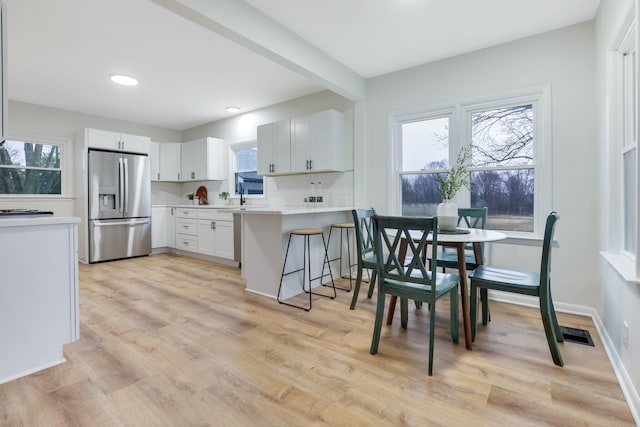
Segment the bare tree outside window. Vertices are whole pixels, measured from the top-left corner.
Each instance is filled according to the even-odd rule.
[[[535,162],[534,153],[534,137],[535,121],[533,103],[473,111],[470,116],[471,139],[468,144],[471,148],[470,180],[471,186],[469,203],[471,207],[488,207],[489,212],[487,227],[491,229],[532,232],[534,227]],[[434,175],[447,170],[449,155],[449,117],[402,123],[401,207],[403,215],[435,215],[437,206],[442,201]]]
[[[487,227],[493,229],[532,232],[534,228],[534,196],[535,190],[534,155],[534,117],[532,104],[526,104],[509,107],[480,111],[471,114],[471,138],[472,160],[471,187],[471,207],[488,207]]]
[[[53,144],[46,144],[7,140],[0,149],[0,194],[35,194],[60,195],[62,174],[61,169],[61,153],[60,146]]]

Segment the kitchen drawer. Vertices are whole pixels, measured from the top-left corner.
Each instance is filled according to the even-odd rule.
[[[213,219],[221,221],[233,221],[233,214],[224,210],[217,210],[213,218]]]
[[[214,219],[215,216],[217,211],[214,209],[199,209],[198,212],[198,219]]]
[[[176,216],[179,218],[189,218],[196,219],[198,210],[193,208],[182,208],[178,207],[177,209],[176,207]]]
[[[182,234],[176,234],[176,241],[175,243],[176,249],[180,249],[182,250],[196,252],[197,250],[197,238],[194,236]]]
[[[197,236],[197,220],[193,219],[189,219],[178,218],[176,221],[176,225],[175,229],[177,234],[182,234],[186,235]]]

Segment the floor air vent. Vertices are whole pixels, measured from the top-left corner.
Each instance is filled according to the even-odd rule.
[[[566,341],[585,345],[594,346],[594,344],[589,331],[582,329],[577,329],[568,327],[560,326],[561,331],[564,339]]]

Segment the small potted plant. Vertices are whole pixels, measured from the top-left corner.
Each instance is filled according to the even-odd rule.
[[[231,203],[230,194],[227,192],[220,192],[218,195],[219,199],[223,200],[226,203],[224,204],[230,205]]]
[[[439,186],[439,191],[443,201],[437,206],[438,225],[444,231],[453,231],[457,228],[458,213],[457,206],[451,201],[462,187],[470,188],[468,165],[470,158],[470,151],[468,147],[463,147],[458,154],[455,164],[445,173],[440,173],[436,174],[436,180]]]
[[[191,201],[191,204],[195,204],[195,197],[194,193],[189,193],[185,195],[186,198]]]

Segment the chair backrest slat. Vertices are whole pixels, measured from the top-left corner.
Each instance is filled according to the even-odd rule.
[[[358,259],[361,260],[366,256],[374,253],[374,243],[373,224],[372,220],[376,210],[372,209],[352,209],[352,215],[354,220],[357,251]]]
[[[436,263],[431,263],[431,269],[425,263],[424,255],[431,244],[431,255],[435,256],[437,252],[437,218],[427,217],[399,217],[374,215],[374,243],[376,254],[380,287],[384,285],[386,280],[393,280],[421,284],[433,289],[436,275]],[[431,294],[435,299],[435,293]]]

